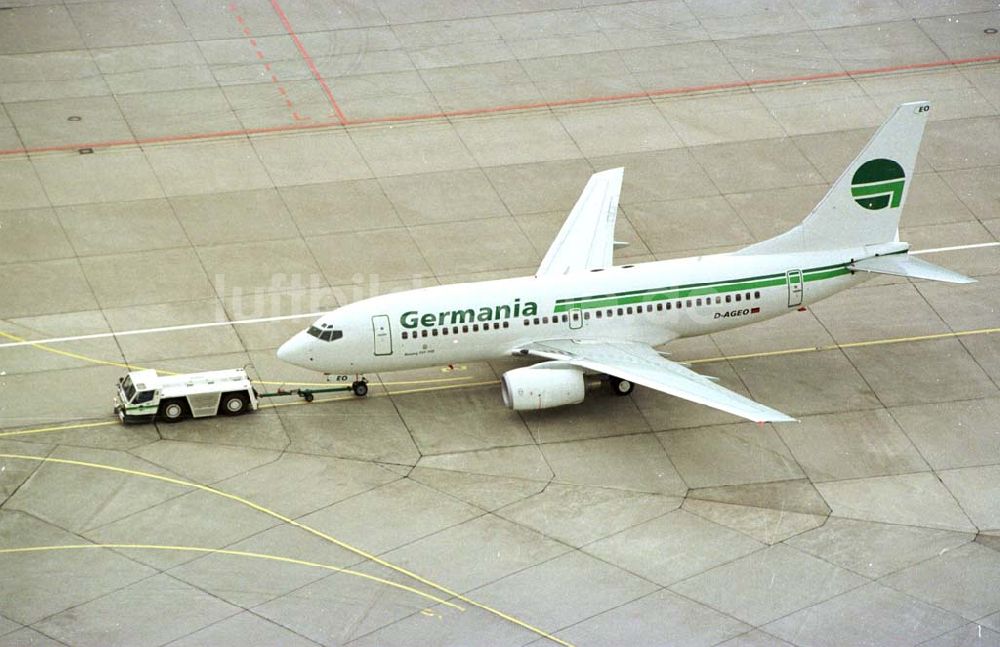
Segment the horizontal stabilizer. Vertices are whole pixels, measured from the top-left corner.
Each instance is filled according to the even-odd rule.
[[[906,254],[896,254],[889,256],[875,257],[858,261],[850,265],[849,269],[859,271],[952,283],[964,284],[977,282],[975,280],[950,270],[913,257]]]

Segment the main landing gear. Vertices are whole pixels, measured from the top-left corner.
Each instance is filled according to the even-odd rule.
[[[627,380],[613,376],[609,376],[609,384],[613,393],[618,396],[627,396],[634,390],[634,383],[628,380]]]

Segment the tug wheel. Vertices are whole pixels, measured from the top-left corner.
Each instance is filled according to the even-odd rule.
[[[172,423],[178,422],[184,418],[186,413],[186,408],[183,402],[179,400],[170,400],[161,404],[160,412],[160,416],[165,422]]]
[[[223,394],[220,406],[220,412],[224,415],[233,416],[242,414],[247,410],[249,402],[244,394],[237,393]]]

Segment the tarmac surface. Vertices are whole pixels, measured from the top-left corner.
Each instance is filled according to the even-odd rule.
[[[896,103],[923,98],[934,103],[900,233],[916,250],[997,242],[1000,231],[1000,12],[994,2],[772,0],[643,2],[475,0],[345,2],[329,0],[145,0],[93,1],[0,0],[0,457],[0,645],[869,645],[997,646],[1000,638],[1000,247],[974,247],[924,257],[979,279],[966,287],[881,278],[775,321],[669,345],[671,355],[801,422],[762,426],[641,388],[625,399],[595,390],[581,406],[518,415],[502,407],[497,379],[512,361],[372,376],[372,395],[274,399],[253,416],[122,427],[110,413],[115,384],[127,366],[182,372],[246,366],[266,390],[323,381],[275,359],[275,348],[310,320],[274,318],[313,312],[387,290],[532,273],[592,171],[625,166],[616,258],[633,262],[733,250],[801,221]]]

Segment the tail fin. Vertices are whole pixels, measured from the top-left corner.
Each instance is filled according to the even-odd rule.
[[[846,169],[823,199],[802,223],[781,235],[740,250],[738,254],[764,254],[858,247],[898,240],[898,223],[913,174],[919,148],[930,107],[926,100],[901,104],[871,138],[861,153]]]

